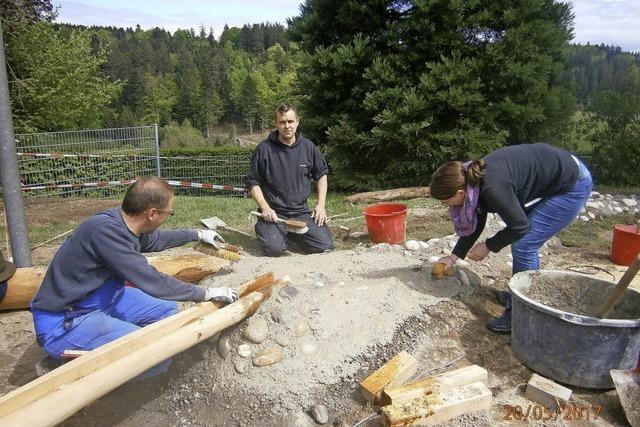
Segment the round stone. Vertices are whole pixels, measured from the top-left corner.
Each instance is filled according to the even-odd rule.
[[[250,321],[248,325],[244,331],[243,336],[250,342],[258,344],[262,342],[267,338],[268,330],[268,326],[266,321],[262,318],[255,318]]]
[[[328,421],[328,412],[326,407],[325,406],[320,404],[321,405],[314,405],[311,409],[311,414],[314,419],[317,423],[322,425],[327,423]]]
[[[283,333],[279,333],[275,335],[275,339],[276,343],[283,347],[287,347],[290,345],[290,341],[289,336]]]
[[[229,337],[225,337],[227,336],[221,338],[218,342],[216,347],[217,351],[217,352],[222,358],[226,358],[226,356],[230,353],[231,349],[231,343]]]
[[[252,352],[251,347],[247,344],[242,344],[238,346],[237,351],[238,355],[244,358],[247,358],[251,356]]]
[[[306,322],[301,320],[301,321],[296,322],[293,327],[294,334],[298,337],[304,336],[308,330],[308,326]]]
[[[284,359],[284,355],[282,351],[279,347],[273,346],[265,349],[257,353],[253,359],[253,365],[260,367],[266,366],[280,362]]]
[[[234,363],[234,368],[238,373],[242,374],[246,372],[248,368],[248,364],[243,360],[239,360]]]
[[[304,343],[302,346],[301,350],[302,354],[307,355],[309,355],[315,352],[315,345],[312,343]]]

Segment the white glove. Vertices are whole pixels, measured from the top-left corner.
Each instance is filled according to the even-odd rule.
[[[231,288],[225,287],[215,287],[206,289],[205,300],[223,303],[226,304],[230,304],[238,300],[238,294],[236,290]]]
[[[218,247],[217,242],[226,242],[216,231],[212,230],[198,230],[198,239],[204,243],[217,247]]]

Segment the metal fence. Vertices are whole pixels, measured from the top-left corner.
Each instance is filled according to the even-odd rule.
[[[179,194],[203,195],[218,194],[244,196],[244,180],[250,159],[250,154],[231,154],[227,155],[164,157],[160,156],[157,125],[152,126],[28,134],[16,134],[16,146],[21,183],[24,194],[30,197],[61,195],[80,193],[91,195],[107,195],[120,194],[127,185],[138,176],[159,175],[179,190]]]

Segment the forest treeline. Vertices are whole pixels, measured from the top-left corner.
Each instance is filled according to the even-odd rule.
[[[415,183],[416,176],[428,176],[440,162],[453,158],[477,157],[503,145],[543,140],[593,158],[595,172],[602,181],[621,184],[640,184],[640,172],[622,173],[619,161],[640,158],[640,56],[613,46],[571,44],[573,19],[570,4],[551,0],[536,2],[428,2],[372,0],[368,2],[307,0],[287,25],[263,23],[223,28],[217,38],[212,28],[176,30],[79,26],[53,23],[55,11],[47,0],[11,1],[0,6],[16,133],[160,124],[164,146],[199,146],[227,144],[241,129],[252,134],[270,129],[276,104],[284,101],[295,102],[304,118],[300,129],[325,150],[339,187],[349,190]]]

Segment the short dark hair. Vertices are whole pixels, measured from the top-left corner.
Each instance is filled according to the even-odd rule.
[[[167,182],[155,176],[145,176],[138,179],[128,187],[127,191],[123,200],[121,207],[124,212],[129,215],[137,215],[142,213],[151,208],[162,209],[168,205],[173,195],[173,189]]]
[[[289,111],[293,111],[296,115],[296,118],[298,115],[297,110],[292,104],[286,103],[283,103],[279,104],[275,112],[274,117],[277,122],[278,116],[279,115],[283,115]]]

